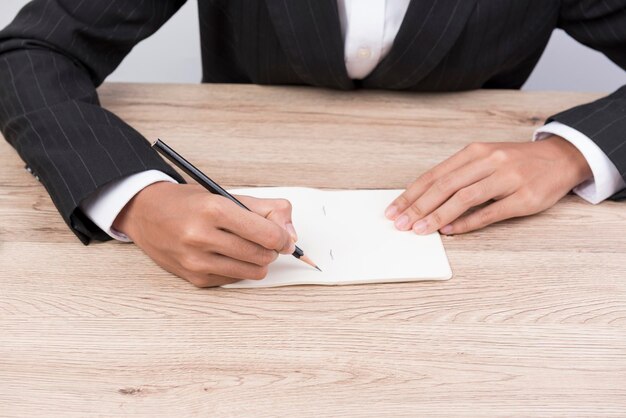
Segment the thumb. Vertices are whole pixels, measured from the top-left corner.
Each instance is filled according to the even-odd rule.
[[[262,216],[278,225],[287,231],[291,238],[295,243],[298,239],[298,236],[292,221],[292,205],[287,199],[262,199],[245,196],[236,196],[238,199],[254,212]]]

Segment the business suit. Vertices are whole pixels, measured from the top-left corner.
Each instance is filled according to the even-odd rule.
[[[413,0],[390,53],[370,75],[357,83],[346,76],[335,0],[217,0],[199,2],[204,82],[225,82],[271,84],[306,84],[337,89],[378,88],[424,91],[445,91],[484,88],[520,88],[531,72],[555,27],[561,27],[580,41],[605,53],[611,59],[626,69],[626,0]],[[67,223],[83,242],[108,237],[77,209],[80,202],[110,181],[147,169],[158,169],[181,181],[181,177],[154,154],[140,134],[99,105],[95,89],[137,42],[153,33],[185,2],[180,0],[103,1],[37,0],[26,7],[0,35],[0,125],[5,136],[41,180]],[[606,153],[624,177],[626,167],[626,87],[606,98],[559,114],[550,119],[570,125],[591,138]],[[613,197],[626,199],[626,190]]]

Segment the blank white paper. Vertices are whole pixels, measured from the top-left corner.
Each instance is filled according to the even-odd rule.
[[[400,194],[402,190],[348,190],[330,191],[306,188],[278,187],[274,188],[256,188],[232,190],[231,193],[266,198],[286,198],[293,204],[293,222],[298,234],[298,245],[322,270],[322,273],[290,255],[282,255],[270,265],[267,277],[261,281],[245,280],[223,286],[230,288],[251,288],[309,284],[320,285],[336,285],[434,280],[447,280],[453,276],[439,233],[434,233],[423,237],[410,231],[402,232],[395,229],[392,222],[384,217],[384,211],[391,201]]]

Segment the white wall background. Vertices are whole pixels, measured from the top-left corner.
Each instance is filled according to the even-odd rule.
[[[112,81],[199,83],[201,76],[201,69],[197,4],[195,0],[189,0],[183,8],[153,36],[139,44],[107,80]],[[531,90],[563,90],[608,92],[626,84],[626,72],[615,65],[601,54],[579,44],[561,31],[555,31],[541,60],[524,88]],[[29,0],[0,0],[0,27],[3,27],[11,21],[17,12]]]

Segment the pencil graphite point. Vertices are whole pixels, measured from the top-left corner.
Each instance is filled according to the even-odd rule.
[[[311,259],[306,256],[301,256],[299,259],[304,262],[308,264],[316,269],[321,272],[322,271]]]

